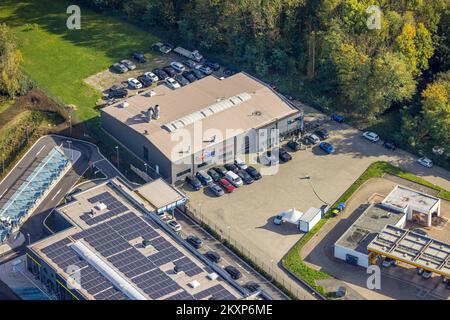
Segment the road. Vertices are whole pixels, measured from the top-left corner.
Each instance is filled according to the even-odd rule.
[[[50,232],[44,226],[45,219],[53,212],[54,208],[63,202],[65,196],[73,187],[88,168],[92,165],[99,169],[108,177],[123,176],[110,162],[106,160],[95,145],[86,142],[55,135],[49,135],[43,137],[36,142],[20,160],[4,179],[0,183],[0,207],[2,207],[45,157],[55,146],[62,145],[66,148],[70,147],[68,141],[71,141],[70,148],[79,151],[82,154],[69,171],[55,184],[46,197],[21,227],[20,231],[25,235],[26,239],[25,243],[0,258],[0,265],[25,253],[25,249],[28,244],[38,241],[50,235]],[[5,285],[0,282],[0,292],[1,290]],[[128,184],[133,185],[129,182],[124,178]]]
[[[182,226],[182,230],[181,234],[185,237],[189,235],[194,235],[203,240],[203,247],[198,250],[202,253],[206,253],[208,251],[216,251],[221,257],[220,266],[223,267],[230,265],[237,267],[241,272],[242,278],[238,280],[239,285],[243,285],[250,281],[254,282],[259,284],[262,290],[269,294],[274,300],[284,300],[289,299],[286,295],[277,288],[260,274],[256,271],[244,261],[236,255],[225,246],[202,228],[195,222],[178,209],[175,214],[178,223]]]

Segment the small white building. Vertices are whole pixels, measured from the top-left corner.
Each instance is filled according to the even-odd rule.
[[[300,231],[305,232],[305,233],[311,231],[311,230],[320,220],[322,216],[322,211],[321,209],[313,208],[309,208],[302,216],[299,221],[299,227]]]
[[[432,222],[432,215],[440,216],[440,199],[418,191],[397,185],[382,202],[382,206],[394,211],[406,213],[407,215],[407,220],[416,222],[425,226],[431,226]]]
[[[367,268],[369,264],[369,253],[367,249],[368,245],[386,225],[393,225],[397,227],[403,228],[406,221],[406,214],[401,212],[390,210],[380,205],[370,205],[344,234],[338,239],[334,245],[334,256],[351,264],[361,266]]]

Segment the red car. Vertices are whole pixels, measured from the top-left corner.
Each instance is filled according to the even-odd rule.
[[[220,179],[219,182],[220,185],[224,188],[226,192],[230,193],[234,191],[235,188],[228,180],[224,179]]]

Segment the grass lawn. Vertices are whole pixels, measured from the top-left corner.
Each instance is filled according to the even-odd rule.
[[[0,5],[0,23],[5,23],[16,30],[21,43],[21,50],[24,56],[23,70],[48,94],[59,102],[76,105],[75,118],[79,121],[89,120],[97,116],[99,112],[94,109],[97,100],[102,94],[84,83],[83,79],[106,69],[114,62],[129,57],[132,52],[137,50],[150,51],[151,46],[157,39],[150,34],[141,29],[116,18],[110,17],[85,9],[81,10],[81,30],[69,30],[66,26],[67,17],[66,10],[69,5],[77,3],[76,1],[54,0],[25,0],[19,2],[15,0],[1,0]]]
[[[358,189],[363,183],[372,178],[381,177],[386,173],[392,174],[407,180],[415,182],[440,191],[438,195],[439,197],[450,201],[450,191],[439,187],[411,173],[405,171],[386,162],[381,161],[371,164],[366,170],[344,193],[311,231],[299,240],[288,252],[282,260],[283,266],[285,267],[297,276],[305,281],[319,292],[330,298],[332,294],[325,293],[324,289],[315,282],[318,280],[330,278],[331,276],[325,273],[310,267],[301,259],[301,249],[311,238],[315,236],[322,226],[332,217],[331,210],[336,207],[339,203],[347,201]]]

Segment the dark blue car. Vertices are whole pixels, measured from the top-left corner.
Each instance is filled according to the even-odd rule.
[[[333,146],[329,143],[327,142],[324,142],[320,143],[319,147],[324,151],[329,154],[333,152],[334,150]]]
[[[331,115],[331,119],[339,123],[343,123],[345,121],[345,117],[341,115],[336,114],[332,114],[334,115]]]

